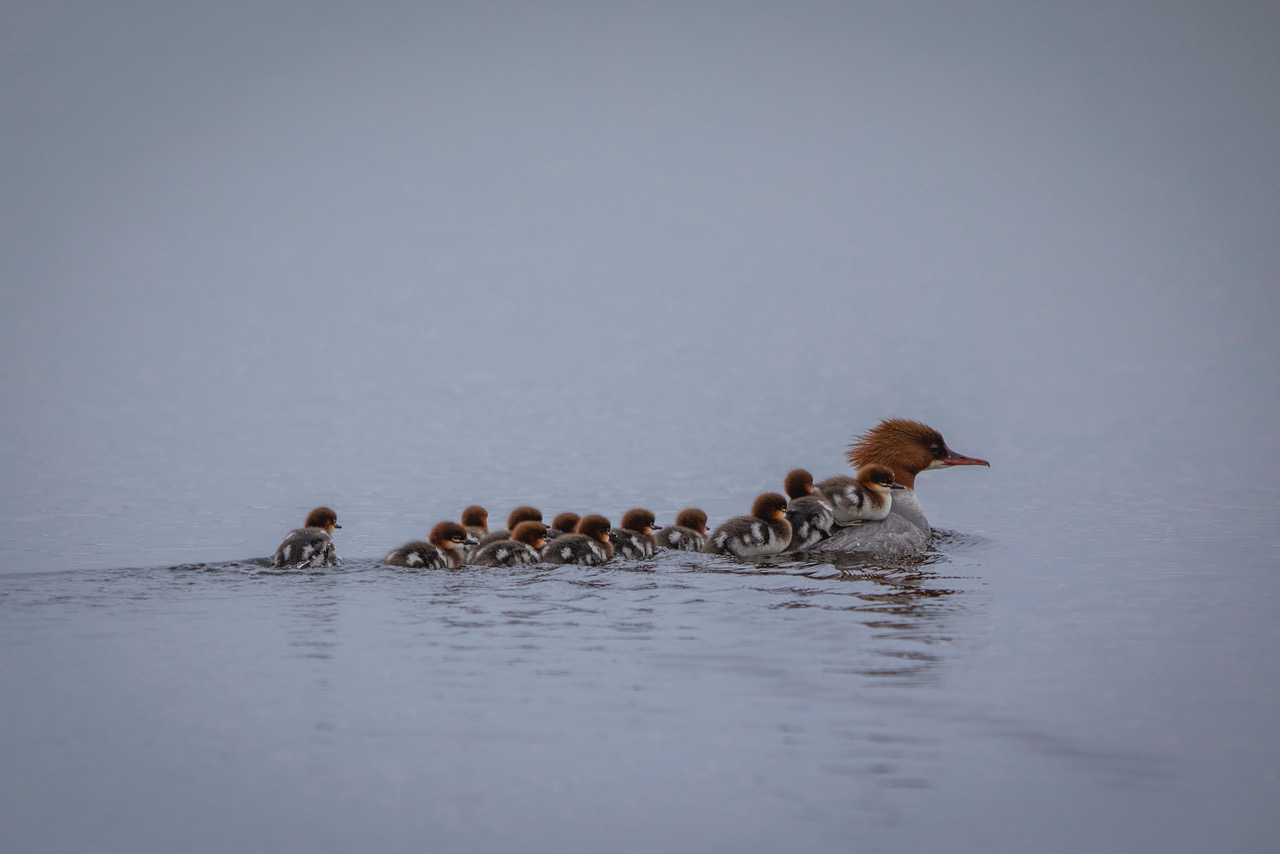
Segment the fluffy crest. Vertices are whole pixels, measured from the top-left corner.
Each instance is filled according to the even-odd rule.
[[[784,490],[789,498],[799,498],[813,493],[813,479],[811,473],[804,469],[794,469],[787,474],[784,483]]]
[[[620,528],[644,535],[646,528],[651,528],[655,525],[656,519],[653,513],[648,510],[640,508],[634,508],[626,512],[622,518]]]
[[[562,512],[555,517],[552,523],[552,530],[562,533],[575,533],[576,527],[580,520],[580,515],[570,512]]]
[[[846,456],[851,465],[858,469],[871,464],[884,465],[893,471],[895,481],[908,488],[914,488],[915,475],[927,469],[957,466],[990,466],[987,461],[957,454],[950,450],[939,432],[923,423],[904,419],[889,419],[882,422],[860,437],[849,447]]]
[[[777,518],[784,514],[788,503],[785,497],[777,493],[766,493],[758,496],[753,503],[751,515],[757,518],[767,520]]]
[[[576,532],[590,538],[603,542],[608,542],[608,534],[611,528],[611,524],[609,519],[600,515],[593,515],[584,516],[577,525]]]
[[[341,526],[337,524],[337,517],[335,511],[327,507],[318,507],[311,511],[305,522],[304,527],[309,528],[317,528],[326,529],[331,525],[335,528],[340,528]]]
[[[867,487],[878,486],[891,489],[894,483],[894,473],[888,467],[876,464],[870,464],[858,470],[857,481]]]
[[[457,548],[462,546],[466,541],[467,533],[463,525],[450,521],[443,521],[438,523],[432,528],[428,540],[433,545],[442,549]]]
[[[462,525],[466,526],[487,528],[488,513],[484,507],[477,505],[468,506],[462,513],[461,518]]]
[[[689,528],[705,535],[708,518],[706,513],[697,508],[687,508],[679,512],[674,523],[678,526]]]
[[[542,515],[541,511],[534,507],[528,506],[519,506],[512,510],[508,516],[507,525],[507,529],[513,532],[520,523],[527,521],[542,522]]]
[[[547,539],[547,528],[539,521],[526,520],[518,523],[512,531],[511,539],[534,547],[539,541]]]

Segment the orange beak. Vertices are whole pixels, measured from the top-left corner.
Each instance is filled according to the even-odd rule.
[[[962,465],[983,466],[990,467],[990,463],[985,460],[964,456],[948,450],[948,457],[940,461],[945,466],[958,466]]]

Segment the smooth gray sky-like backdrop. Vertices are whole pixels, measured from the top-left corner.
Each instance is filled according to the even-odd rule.
[[[1000,460],[990,479],[938,482],[927,501],[962,521],[1054,465],[1104,471],[1107,460],[1077,456],[1093,437],[1126,433],[1152,471],[1213,469],[1275,482],[1274,433],[1280,257],[1280,29],[1274,4],[788,3],[784,4],[16,3],[0,11],[0,477],[0,548],[6,571],[229,559],[267,553],[311,505],[328,502],[344,513],[347,553],[373,555],[476,500],[499,509],[527,500],[616,512],[641,500],[666,513],[699,502],[718,516],[738,512],[793,464],[835,473],[848,436],[891,414],[933,421],[959,450]],[[1179,448],[1145,445],[1141,431],[1153,422],[1176,426]]]

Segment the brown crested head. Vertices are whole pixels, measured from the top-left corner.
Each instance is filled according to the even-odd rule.
[[[573,533],[581,518],[578,514],[570,512],[562,512],[555,517],[551,527],[553,531],[560,533]]]
[[[650,534],[655,525],[656,519],[651,511],[640,508],[633,508],[623,515],[620,526],[623,529],[640,534]]]
[[[987,461],[963,456],[951,451],[938,431],[920,422],[903,419],[887,419],[857,438],[846,451],[846,458],[856,470],[872,464],[883,465],[892,471],[896,482],[908,488],[914,488],[915,477],[919,472],[932,468],[941,468],[959,465],[990,465]]]
[[[766,493],[758,496],[753,503],[751,515],[759,519],[768,520],[783,518],[787,507],[787,499],[779,493]]]
[[[538,548],[547,539],[547,528],[539,521],[526,520],[518,523],[512,531],[510,539]]]
[[[542,515],[541,511],[534,507],[528,506],[519,506],[512,510],[508,516],[507,525],[507,530],[514,531],[519,524],[525,521],[529,521],[542,522]]]
[[[895,483],[893,471],[886,466],[871,464],[858,469],[856,479],[862,486],[878,491],[885,491],[890,490],[899,485]]]
[[[794,499],[810,495],[814,492],[813,478],[810,472],[804,469],[794,469],[787,474],[784,483],[784,490],[787,496]]]
[[[688,528],[702,534],[706,534],[708,517],[706,513],[697,508],[686,508],[677,515],[675,522],[677,526]]]
[[[461,518],[461,524],[470,527],[478,527],[487,530],[488,528],[487,523],[488,515],[487,511],[484,507],[477,505],[468,506],[462,513]]]
[[[311,511],[307,517],[303,527],[310,528],[320,528],[330,532],[336,528],[342,528],[337,523],[337,517],[335,511],[327,507],[318,507]]]
[[[577,533],[602,542],[608,542],[608,535],[611,528],[610,520],[604,516],[592,514],[584,517],[579,521],[576,529]]]
[[[431,530],[428,540],[432,545],[442,549],[459,549],[464,548],[468,534],[463,526],[451,521],[443,521],[436,524]]]

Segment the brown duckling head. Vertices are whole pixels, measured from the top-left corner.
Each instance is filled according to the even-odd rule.
[[[679,512],[675,520],[675,525],[688,528],[704,535],[707,533],[707,524],[708,518],[706,513],[700,509],[696,508],[687,508]]]
[[[574,533],[581,518],[578,514],[570,512],[563,512],[554,517],[551,527],[553,532],[560,533]]]
[[[804,469],[794,469],[787,474],[784,483],[784,489],[788,497],[793,499],[811,495],[814,491],[813,478],[810,472]]]
[[[609,519],[601,515],[594,514],[583,517],[578,524],[576,532],[603,543],[609,543],[608,534],[612,527]]]
[[[532,521],[541,523],[543,518],[541,511],[534,507],[528,506],[519,506],[512,510],[509,515],[507,521],[507,530],[514,532],[517,526],[524,521]]]
[[[461,550],[465,548],[468,535],[466,529],[460,524],[450,521],[443,521],[436,524],[431,530],[428,540],[431,544],[441,549]]]
[[[762,520],[770,521],[784,518],[788,502],[785,497],[777,493],[766,493],[758,496],[753,503],[751,515]]]
[[[512,531],[511,539],[530,546],[535,549],[541,549],[547,538],[547,528],[539,521],[526,520],[517,524]]]
[[[327,507],[318,507],[311,511],[307,517],[305,522],[304,527],[309,528],[320,528],[331,534],[334,529],[342,528],[337,523],[337,517],[335,511]]]
[[[628,511],[623,515],[620,526],[621,528],[638,534],[645,535],[651,534],[655,527],[656,519],[651,511],[640,508],[635,508]]]

